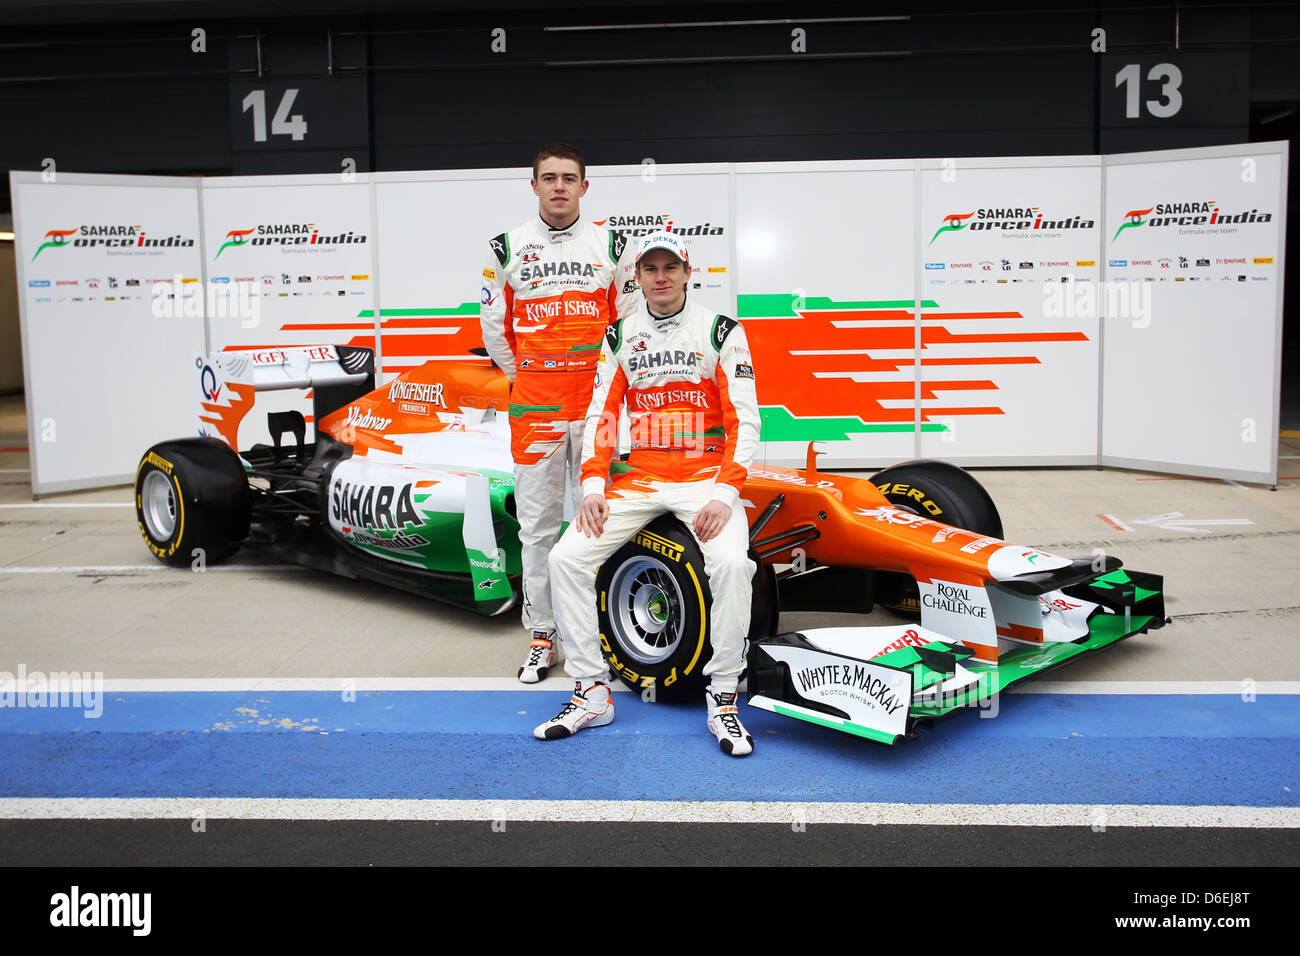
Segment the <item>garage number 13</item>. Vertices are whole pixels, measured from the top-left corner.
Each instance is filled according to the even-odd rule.
[[[1160,98],[1147,100],[1145,104],[1147,111],[1156,118],[1168,118],[1178,114],[1182,105],[1182,96],[1180,89],[1183,78],[1181,70],[1172,63],[1161,63],[1153,66],[1147,74],[1147,80],[1160,82]],[[1140,91],[1141,77],[1139,64],[1128,64],[1118,71],[1115,78],[1115,87],[1125,86],[1126,103],[1125,116],[1131,119],[1140,117]]]
[[[275,113],[271,121],[270,131],[272,135],[290,135],[294,141],[303,141],[307,132],[307,123],[301,114],[289,114],[298,93],[299,89],[286,89],[282,95]],[[242,101],[243,112],[247,112],[251,109],[253,113],[253,130],[255,142],[267,142],[266,105],[266,90],[252,90]]]

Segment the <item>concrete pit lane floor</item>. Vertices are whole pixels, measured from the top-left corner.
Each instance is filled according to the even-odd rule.
[[[530,862],[585,826],[606,836],[619,831],[643,849],[637,862],[720,862],[708,850],[735,845],[725,831],[738,826],[837,828],[835,840],[771,841],[771,862],[855,862],[905,838],[941,846],[947,822],[976,824],[969,855],[983,863],[1282,863],[1296,859],[1300,669],[1300,458],[1300,438],[1283,433],[1278,488],[1097,468],[975,469],[1001,511],[1006,539],[1072,557],[1103,549],[1132,569],[1163,573],[1171,625],[1072,663],[1003,703],[1001,721],[962,715],[892,749],[742,707],[757,744],[753,758],[728,762],[705,731],[703,707],[644,704],[631,693],[617,693],[618,721],[564,743],[536,743],[528,730],[557,709],[571,686],[559,670],[539,689],[513,681],[527,643],[515,610],[490,619],[374,585],[276,564],[244,551],[202,572],[164,568],[141,542],[128,486],[32,498],[22,398],[0,398],[0,672],[103,674],[103,719],[61,708],[0,707],[0,757],[9,768],[0,787],[0,839],[11,862],[198,863]],[[780,629],[897,622],[890,615],[782,613]],[[232,823],[217,838],[188,842],[178,824],[205,803]],[[303,836],[323,819],[354,829],[325,848]],[[516,820],[511,837],[481,845],[494,811]],[[598,777],[571,773],[574,755],[623,769]],[[933,787],[956,766],[981,785]],[[1150,778],[1151,764],[1174,762],[1168,780]],[[710,787],[681,784],[693,775],[707,776]],[[928,775],[928,787],[908,784],[908,774]]]

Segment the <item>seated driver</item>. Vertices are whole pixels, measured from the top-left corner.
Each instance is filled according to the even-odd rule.
[[[600,564],[657,515],[671,511],[692,531],[699,544],[713,596],[711,615],[712,658],[706,666],[708,727],[725,753],[739,757],[751,753],[754,742],[738,718],[737,687],[750,620],[751,582],[756,566],[748,557],[748,521],[738,499],[761,434],[752,360],[744,330],[738,322],[686,301],[691,272],[686,245],[674,234],[661,232],[644,237],[636,255],[636,274],[644,296],[636,309],[607,328],[584,432],[581,507],[549,558],[555,617],[565,654],[566,671],[577,683],[572,697],[555,717],[535,728],[534,735],[543,740],[566,738],[583,728],[607,725],[614,719],[607,664],[602,655],[597,626],[594,576]],[[609,483],[610,461],[617,450],[619,412],[625,401],[631,423],[631,451],[626,471]]]

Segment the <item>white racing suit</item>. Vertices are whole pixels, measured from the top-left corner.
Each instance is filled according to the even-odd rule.
[[[734,692],[741,671],[749,623],[754,562],[748,558],[748,519],[738,497],[759,442],[760,422],[752,361],[744,329],[738,322],[688,302],[682,311],[664,320],[650,316],[643,299],[637,311],[608,328],[596,373],[596,386],[587,414],[583,446],[582,495],[604,493],[610,509],[602,535],[588,538],[572,524],[552,553],[550,563],[555,611],[569,675],[579,681],[610,679],[598,636],[594,585],[597,567],[652,518],[672,511],[692,531],[697,512],[712,499],[729,505],[732,515],[718,536],[700,545],[712,594],[711,625],[712,658],[703,672],[720,692]],[[631,424],[631,453],[627,462],[615,462],[613,483],[606,483],[618,439],[618,414],[625,400]]]
[[[487,353],[512,381],[510,415],[512,456],[515,463],[515,502],[520,529],[523,582],[522,620],[526,630],[549,630],[555,627],[546,562],[562,525],[567,472],[577,475],[584,415],[591,396],[593,373],[604,328],[639,300],[632,272],[632,253],[622,236],[579,218],[573,225],[558,231],[537,217],[490,240],[481,293],[481,328]]]

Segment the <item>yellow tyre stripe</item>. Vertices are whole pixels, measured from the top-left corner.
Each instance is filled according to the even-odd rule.
[[[176,490],[177,514],[179,522],[175,540],[177,548],[183,538],[184,520],[184,514],[183,499],[179,482],[177,477],[173,473],[172,478]]]
[[[701,587],[692,565],[687,562],[686,567],[694,583],[699,603],[701,620],[699,638],[695,652],[689,664],[684,668],[683,673],[688,674],[692,672],[701,654],[704,642],[707,619]]]

